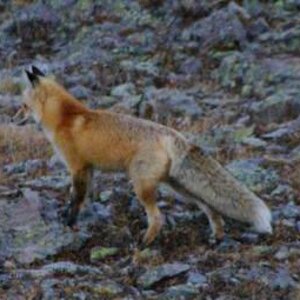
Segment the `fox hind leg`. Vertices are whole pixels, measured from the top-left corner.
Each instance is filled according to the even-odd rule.
[[[206,215],[208,219],[212,233],[212,238],[218,240],[222,240],[224,237],[224,221],[222,217],[218,212],[211,208],[207,205],[202,202],[197,201],[194,201],[198,206]]]
[[[163,224],[163,219],[160,211],[156,203],[155,194],[156,188],[155,184],[150,186],[149,183],[142,180],[134,181],[134,189],[140,202],[142,203],[145,208],[147,216],[148,223],[148,227],[145,235],[142,241],[148,246],[156,237],[159,233]]]
[[[152,152],[151,154],[147,153],[140,154],[138,158],[137,156],[132,163],[129,170],[129,174],[133,182],[134,190],[139,200],[145,208],[147,216],[148,223],[148,227],[145,235],[143,241],[148,246],[156,237],[159,233],[163,224],[163,218],[159,209],[156,202],[156,189],[158,185],[164,178],[167,171],[168,163],[168,158],[164,153],[160,152]]]
[[[210,207],[201,200],[192,195],[176,182],[171,179],[169,179],[168,184],[178,193],[185,197],[189,200],[189,202],[195,203],[205,214],[207,216],[212,233],[211,235],[213,239],[220,240],[224,239],[224,221],[221,215],[217,211]]]

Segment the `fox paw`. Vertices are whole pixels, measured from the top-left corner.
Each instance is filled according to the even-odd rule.
[[[70,203],[65,206],[67,207],[64,207],[61,213],[61,218],[63,225],[71,227],[76,223],[77,215],[73,210],[71,204],[72,203]]]
[[[209,240],[208,241],[210,245],[217,245],[219,244],[224,240],[225,236],[224,232],[223,232],[219,234],[212,233],[209,237]]]

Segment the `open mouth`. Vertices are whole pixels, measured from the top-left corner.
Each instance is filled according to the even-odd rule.
[[[18,125],[22,125],[26,124],[29,120],[30,118],[29,109],[27,105],[26,104],[22,104],[22,105],[15,115],[11,119],[14,124]]]

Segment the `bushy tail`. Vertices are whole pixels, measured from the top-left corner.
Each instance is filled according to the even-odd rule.
[[[188,152],[180,159],[172,162],[170,173],[171,181],[176,184],[182,189],[195,198],[200,199],[220,213],[224,215],[240,221],[246,222],[254,225],[255,230],[259,232],[272,233],[271,219],[271,215],[270,211],[264,202],[237,180],[215,160],[208,155],[204,154],[202,150],[196,146],[192,146]]]

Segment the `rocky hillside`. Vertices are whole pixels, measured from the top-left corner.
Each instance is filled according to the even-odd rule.
[[[300,55],[300,0],[259,1],[195,0],[48,0],[0,0],[0,299],[225,299],[300,299]],[[19,127],[10,120],[20,106],[21,94],[24,87],[24,70],[33,64],[53,75],[77,97],[91,107],[100,107],[153,120],[181,131],[193,142],[200,145],[264,200],[272,209],[274,232],[273,236],[260,236],[252,232],[247,226],[227,219],[225,240],[216,244],[210,242],[208,222],[203,213],[163,187],[159,190],[158,201],[166,219],[163,232],[151,247],[141,251],[136,248],[146,227],[145,214],[124,174],[95,174],[92,198],[86,204],[80,215],[77,230],[71,230],[60,223],[59,216],[68,197],[70,185],[68,174],[55,155],[38,126],[33,123]]]

